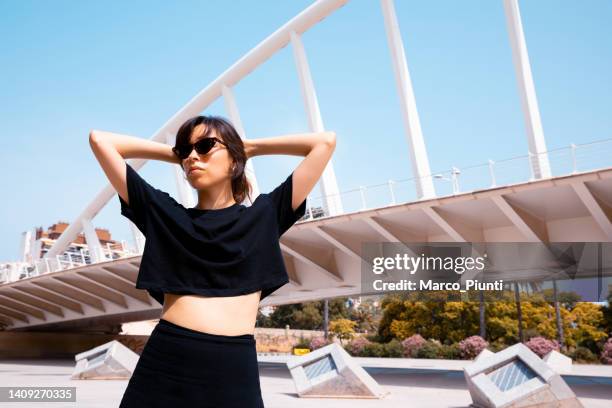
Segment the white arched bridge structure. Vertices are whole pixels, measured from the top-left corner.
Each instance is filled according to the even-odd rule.
[[[612,139],[553,150],[547,149],[541,122],[517,0],[499,0],[504,7],[529,148],[524,156],[436,173],[431,172],[393,0],[381,0],[387,43],[399,99],[413,177],[406,180],[394,180],[349,191],[340,191],[335,177],[333,160],[329,162],[319,182],[321,197],[308,197],[307,215],[281,237],[281,246],[291,282],[262,301],[262,306],[361,294],[361,247],[364,242],[552,242],[612,241]],[[104,206],[116,197],[116,191],[109,183],[86,205],[44,255],[25,276],[8,275],[0,285],[0,326],[7,330],[37,330],[81,328],[160,317],[161,306],[144,291],[134,288],[145,237],[131,224],[137,251],[113,258],[101,245],[94,227],[94,219]],[[292,48],[310,131],[319,132],[325,130],[302,36],[324,18],[331,18],[343,6],[351,7],[349,0],[318,0],[279,28],[222,73],[163,124],[150,139],[172,145],[179,126],[190,117],[200,114],[219,98],[223,99],[227,115],[243,138],[247,137],[232,88],[287,44]],[[65,251],[81,232],[85,235],[89,250],[88,263],[76,264],[66,259]],[[186,207],[195,207],[196,201],[191,187],[174,165],[177,199]],[[259,192],[255,170],[250,159],[245,168],[256,197]],[[132,167],[138,171],[147,160],[131,160]]]

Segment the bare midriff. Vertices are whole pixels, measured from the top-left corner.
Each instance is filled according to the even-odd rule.
[[[254,334],[254,330],[260,298],[261,291],[243,295],[224,297],[213,297],[191,294],[180,294],[164,293],[164,303],[161,318],[175,324],[195,330],[212,334],[229,335]]]

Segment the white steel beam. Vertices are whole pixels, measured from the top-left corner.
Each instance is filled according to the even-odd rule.
[[[63,293],[58,292],[40,285],[36,281],[33,280],[24,282],[24,285],[15,285],[15,289],[46,300],[79,314],[83,315],[84,313],[81,303],[77,302],[72,298]]]
[[[394,7],[393,0],[381,0],[385,29],[390,50],[397,89],[399,94],[402,117],[408,143],[413,175],[416,179],[415,184],[418,199],[426,199],[435,197],[435,192],[425,145],[413,90],[398,22]]]
[[[497,196],[491,196],[491,199],[508,219],[514,224],[517,229],[521,232],[528,242],[549,242],[547,227],[545,222],[539,219],[518,206],[518,205],[510,203],[510,200],[502,195]]]
[[[325,131],[313,81],[304,46],[300,36],[295,31],[291,31],[290,35],[293,52],[301,88],[302,95],[310,129],[313,132],[321,132]],[[344,213],[333,166],[333,159],[330,159],[326,165],[319,183],[323,198],[322,204],[327,215],[336,215]]]
[[[47,320],[45,311],[41,309],[20,301],[16,301],[16,300],[6,296],[7,295],[0,294],[0,306],[12,310],[16,312],[23,313],[27,315],[43,321]]]
[[[297,259],[305,263],[314,269],[314,270],[319,271],[325,276],[335,281],[339,282],[343,282],[343,278],[339,275],[339,271],[333,271],[321,265],[316,261],[305,255],[296,248],[294,248],[285,242],[281,241],[280,244],[281,249]]]
[[[107,312],[104,303],[107,300],[104,298],[72,284],[63,281],[56,276],[52,276],[53,282],[58,283],[70,292],[71,291],[78,293],[82,297],[78,299],[79,301],[97,309],[103,312]],[[48,288],[47,289],[55,291],[61,292],[58,288]],[[40,285],[44,285],[44,282],[34,282]]]
[[[570,184],[597,224],[606,236],[608,240],[612,241],[612,207],[596,196],[583,181]]]
[[[512,55],[517,78],[522,108],[525,119],[529,150],[530,155],[534,155],[530,161],[533,177],[537,179],[551,177],[551,173],[546,146],[535,89],[527,49],[519,8],[517,0],[503,0],[512,51]]]
[[[58,316],[63,317],[62,309],[46,301],[42,301],[33,296],[27,295],[19,291],[15,290],[11,292],[5,291],[0,292],[0,296],[8,298],[16,302],[42,310],[46,312],[54,314]]]
[[[81,221],[86,240],[88,247],[92,263],[96,263],[101,262],[106,260],[106,256],[102,250],[102,246],[100,242],[94,227],[90,219],[82,219]]]

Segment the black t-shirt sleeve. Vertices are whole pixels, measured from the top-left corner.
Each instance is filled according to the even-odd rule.
[[[149,201],[155,197],[156,193],[156,189],[145,180],[126,162],[126,181],[128,193],[128,198],[129,204],[124,201],[118,193],[120,204],[121,214],[132,221],[142,233],[146,235],[146,229],[148,206]]]
[[[287,230],[305,214],[306,206],[306,197],[294,212],[292,206],[293,180],[293,171],[287,178],[269,193],[272,204],[276,212],[278,227],[279,227],[278,232],[279,237],[284,234]]]

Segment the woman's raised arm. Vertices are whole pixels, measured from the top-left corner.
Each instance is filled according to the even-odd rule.
[[[126,181],[126,168],[125,159],[130,158],[140,158],[158,160],[179,164],[181,163],[172,150],[172,146],[166,144],[132,136],[96,130],[92,130],[89,135],[89,143],[95,156],[106,175],[109,181],[123,200],[127,203],[129,203],[128,191]]]
[[[279,154],[306,156],[293,171],[292,182],[292,208],[294,212],[311,191],[321,176],[335,149],[336,143],[336,134],[332,131],[292,134],[270,137],[244,140],[246,153],[248,158],[260,155]]]

